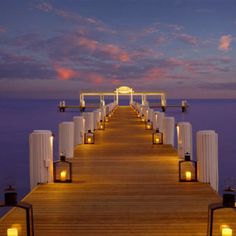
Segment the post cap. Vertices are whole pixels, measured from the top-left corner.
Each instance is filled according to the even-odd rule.
[[[190,153],[186,152],[188,153],[185,153],[185,161],[190,161],[191,158]]]
[[[10,185],[5,189],[4,197],[5,195],[5,205],[12,206],[17,204],[17,193],[15,189]]]

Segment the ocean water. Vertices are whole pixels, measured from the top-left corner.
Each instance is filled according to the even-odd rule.
[[[55,134],[54,153],[54,159],[58,159],[58,124],[63,121],[71,121],[75,115],[81,114],[77,109],[65,112],[58,112],[57,107],[60,100],[24,100],[0,99],[0,145],[1,149],[0,158],[0,200],[2,200],[5,187],[10,184],[17,188],[19,199],[23,198],[29,191],[29,134],[36,129],[51,130]],[[219,134],[219,175],[220,175],[219,190],[220,194],[226,185],[230,185],[235,187],[236,181],[236,141],[235,137],[236,131],[236,100],[188,100],[190,107],[186,113],[182,113],[179,109],[167,109],[166,115],[175,117],[177,121],[190,121],[193,127],[193,135],[194,153],[196,153],[196,132],[199,130],[206,130],[213,129]],[[78,105],[79,100],[67,100],[66,103],[69,104]],[[168,100],[168,104],[180,104],[180,100]],[[129,100],[120,100],[121,105],[127,105]]]

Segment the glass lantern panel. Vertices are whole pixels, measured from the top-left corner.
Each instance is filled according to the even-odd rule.
[[[26,210],[21,208],[13,207],[3,207],[6,208],[9,210],[11,209],[14,210],[10,213],[12,214],[8,214],[1,220],[0,229],[0,235],[9,236],[26,236],[27,234],[27,227]]]
[[[56,173],[56,177],[55,175],[56,180],[63,181],[61,182],[65,181],[69,181],[71,177],[70,168],[70,164],[67,162],[58,162],[55,167],[56,169],[55,168]]]
[[[181,165],[181,180],[190,181],[194,180],[196,179],[195,172],[195,167],[196,169],[195,163],[190,161],[185,161],[187,162],[182,162]]]

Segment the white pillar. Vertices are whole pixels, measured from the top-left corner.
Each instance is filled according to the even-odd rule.
[[[149,119],[152,123],[153,121],[153,116],[154,110],[150,108],[148,108],[148,121]]]
[[[59,125],[59,156],[62,152],[66,157],[67,158],[73,158],[74,154],[74,122],[61,122]]]
[[[189,153],[192,159],[193,154],[192,149],[192,125],[188,122],[179,122],[177,125],[177,136],[178,150],[178,154],[180,158],[184,158],[185,154],[185,153]]]
[[[153,117],[153,128],[154,130],[159,129],[160,132],[163,132],[163,128],[165,113],[161,112],[154,112]]]
[[[199,181],[207,183],[211,183],[210,184],[214,190],[218,191],[218,134],[213,130],[206,130],[204,131],[198,131],[197,134],[197,155],[198,167]]]
[[[94,115],[94,129],[97,129],[98,127],[98,123],[101,119],[101,113],[100,109],[95,109],[97,110],[93,111]]]
[[[131,91],[130,98],[130,104],[133,104],[133,91]]]
[[[75,116],[74,118],[73,116],[74,126],[74,146],[76,146],[80,144],[83,144],[84,142],[85,123],[83,116]]]
[[[163,131],[163,143],[166,144],[172,144],[170,145],[174,146],[174,139],[175,123],[175,118],[173,117],[166,117],[164,118]]]
[[[94,116],[93,112],[83,112],[83,116],[85,120],[85,132],[88,132],[86,131],[91,130],[93,133],[94,129]]]
[[[116,98],[117,106],[119,103],[119,95],[117,90],[116,92]]]
[[[48,183],[53,182],[53,139],[52,132],[48,130],[35,130],[29,135],[30,167],[30,185],[31,191],[37,184],[42,183]]]

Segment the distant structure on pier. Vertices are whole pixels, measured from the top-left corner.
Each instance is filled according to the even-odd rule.
[[[166,93],[161,91],[159,92],[136,92],[133,88],[126,86],[121,86],[117,88],[112,92],[81,92],[80,95],[80,102],[79,106],[73,106],[67,105],[66,106],[65,101],[61,101],[59,105],[59,110],[64,112],[66,108],[78,108],[82,111],[83,111],[87,108],[94,108],[104,106],[106,105],[105,101],[105,97],[113,97],[116,104],[119,105],[119,98],[125,96],[129,96],[129,103],[132,104],[135,102],[135,98],[139,97],[140,99],[141,97],[141,104],[144,106],[148,106],[152,108],[161,108],[163,112],[164,111],[166,110],[167,106],[167,102]],[[86,97],[99,97],[100,99],[100,104],[86,104],[86,100],[85,102]],[[177,107],[182,109],[182,112],[185,112],[187,108],[187,101],[183,100],[181,104],[182,105],[171,105],[167,107]],[[148,99],[148,95],[150,98],[150,96],[154,97],[156,96],[160,98],[160,103],[150,104],[149,105]]]

